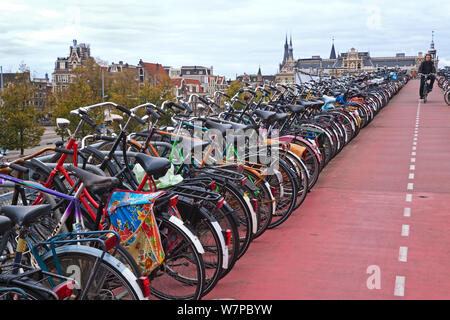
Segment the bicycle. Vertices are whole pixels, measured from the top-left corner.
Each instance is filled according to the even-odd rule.
[[[0,217],[3,221],[3,232],[0,250],[2,254],[0,262],[9,261],[12,257],[14,260],[12,264],[2,264],[2,270],[10,266],[11,271],[10,275],[3,279],[17,283],[30,282],[24,277],[34,275],[34,280],[39,280],[38,284],[34,283],[29,283],[29,289],[35,292],[40,290],[47,293],[43,298],[50,298],[49,292],[51,291],[62,294],[66,291],[65,298],[70,295],[72,299],[102,299],[146,300],[136,277],[126,266],[107,252],[117,246],[118,234],[112,231],[85,232],[67,233],[54,236],[43,242],[36,242],[30,227],[39,222],[39,218],[50,213],[51,205],[21,206],[10,206],[0,207]],[[33,269],[22,264],[24,256],[29,253],[29,263],[40,269]],[[14,178],[0,174],[0,179],[12,181],[19,183],[25,183]],[[13,242],[14,252],[5,251],[7,242]],[[80,243],[96,244],[97,249]],[[5,218],[8,219],[9,227],[5,229]],[[41,188],[43,187],[27,185],[31,188]],[[68,294],[69,289],[77,289]],[[20,272],[24,269],[29,269],[25,272]],[[44,280],[41,275],[47,275]],[[72,284],[66,282],[75,280]],[[19,234],[16,241],[16,232]],[[46,285],[42,285],[45,279]],[[108,233],[113,235],[108,237]]]
[[[427,98],[429,91],[428,89],[429,87],[428,79],[429,81],[431,79],[429,74],[424,74],[420,73],[417,75],[420,75],[421,79],[421,81],[424,81],[424,84],[422,92],[422,97],[425,104],[427,102]]]
[[[174,252],[170,255],[166,255],[164,262],[150,275],[141,276],[141,270],[129,253],[121,246],[117,244],[116,249],[120,258],[133,272],[140,280],[142,286],[149,285],[149,279],[153,279],[151,286],[148,292],[154,295],[165,299],[171,295],[164,291],[164,286],[161,282],[167,281],[162,270],[167,270],[169,265],[176,265],[180,260],[189,257],[189,265],[194,267],[187,271],[191,278],[191,287],[190,291],[186,290],[181,298],[186,299],[198,299],[201,295],[204,283],[204,265],[201,255],[204,251],[196,236],[176,217],[166,213],[176,206],[176,199],[170,194],[160,198],[156,207],[155,214],[159,227],[166,231],[161,234],[163,238],[162,245],[170,245],[171,241],[166,237],[176,235],[184,244],[185,249],[181,252]],[[84,225],[81,210],[81,202],[80,198],[83,193],[84,189],[89,189],[91,194],[100,194],[105,199],[116,186],[120,185],[119,179],[112,177],[106,177],[98,176],[74,166],[70,165],[65,169],[79,179],[73,186],[77,191],[74,197],[39,185],[28,183],[12,177],[0,175],[0,178],[11,181],[20,185],[36,189],[41,195],[47,193],[65,200],[68,204],[62,218],[51,234],[56,235],[61,227],[73,212],[75,213],[75,224],[74,228],[77,233],[86,229]],[[101,224],[102,217],[106,217],[106,213],[102,202],[102,207],[99,207],[96,216],[95,224],[103,229],[109,229],[108,221],[103,221],[104,225]],[[60,201],[57,205],[61,205],[64,201]]]

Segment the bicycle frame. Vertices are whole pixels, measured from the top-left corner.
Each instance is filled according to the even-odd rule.
[[[23,187],[32,189],[49,194],[53,196],[61,198],[69,201],[69,205],[67,206],[63,215],[60,221],[53,231],[52,236],[56,235],[60,230],[63,224],[66,222],[73,210],[75,210],[75,223],[80,226],[84,229],[84,225],[81,212],[80,205],[80,201],[81,194],[84,189],[85,188],[81,185],[74,197],[48,188],[44,186],[32,184],[28,182],[11,176],[5,175],[0,173],[0,184],[2,184],[3,180],[10,181],[17,185],[19,185]],[[38,197],[43,197],[42,192]]]

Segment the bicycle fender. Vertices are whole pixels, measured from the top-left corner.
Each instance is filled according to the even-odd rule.
[[[184,232],[185,232],[187,236],[191,239],[198,253],[203,254],[205,253],[204,249],[200,241],[197,236],[194,235],[184,224],[180,219],[174,216],[170,216],[169,221],[173,223],[178,227]]]
[[[109,264],[117,268],[120,272],[128,281],[138,296],[139,300],[147,300],[143,295],[142,290],[138,284],[138,280],[131,270],[127,267],[121,262],[117,259],[108,253],[104,253],[103,260]],[[101,250],[91,247],[84,245],[66,245],[64,246],[58,247],[55,249],[56,254],[59,254],[67,252],[82,253],[88,253],[100,259],[103,253]],[[41,257],[44,262],[47,259],[53,259],[53,254],[51,250]]]

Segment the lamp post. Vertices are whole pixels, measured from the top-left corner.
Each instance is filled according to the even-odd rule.
[[[104,90],[104,70],[102,67],[101,71],[102,69],[102,75],[101,73],[102,77],[102,101],[103,103],[105,99]]]
[[[2,66],[0,66],[0,91],[1,89],[0,93],[1,105],[3,105],[3,101],[2,97],[3,93],[3,73]]]

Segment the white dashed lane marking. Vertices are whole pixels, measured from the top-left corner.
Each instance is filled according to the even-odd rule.
[[[410,217],[411,215],[411,208],[404,208],[404,217]]]
[[[405,282],[405,277],[403,276],[396,276],[394,294],[396,296],[404,296]]]
[[[404,237],[408,237],[409,236],[409,232],[410,228],[409,225],[402,225],[402,231],[401,235]]]

